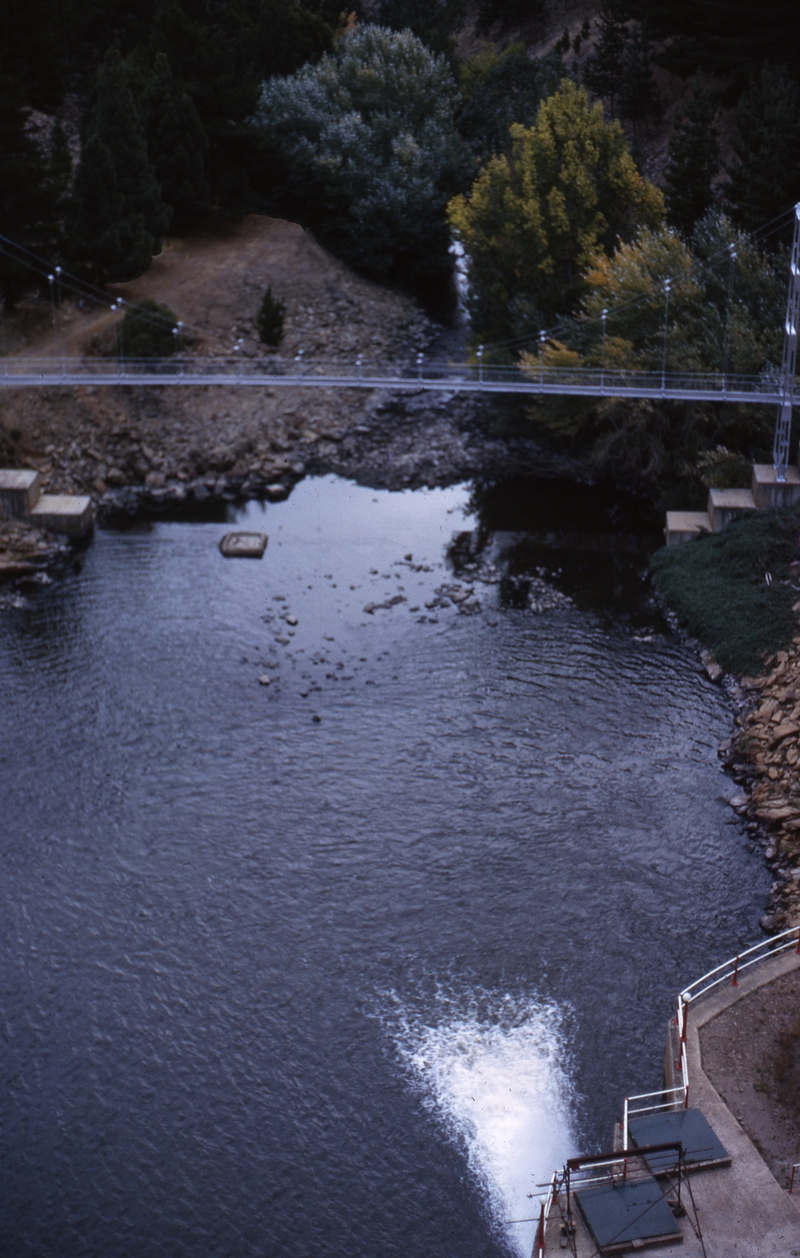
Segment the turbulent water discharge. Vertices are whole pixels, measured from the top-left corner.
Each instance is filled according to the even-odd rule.
[[[754,935],[768,880],[724,798],[733,791],[715,755],[731,724],[724,697],[656,624],[607,614],[636,587],[637,560],[592,553],[590,509],[577,542],[552,537],[541,497],[533,545],[502,512],[537,487],[485,500],[485,534],[496,528],[495,563],[537,564],[540,585],[551,567],[573,602],[536,615],[517,580],[484,585],[447,567],[450,535],[478,524],[465,516],[466,490],[378,493],[332,479],[303,481],[285,503],[240,512],[236,526],[270,534],[263,560],[224,560],[217,545],[231,522],[166,522],[96,535],[80,573],[28,592],[0,614],[0,870],[2,975],[0,1252],[15,1257],[343,1258],[485,1258],[530,1253],[538,1185],[566,1155],[607,1145],[623,1094],[659,1084],[664,1025],[676,989]]]

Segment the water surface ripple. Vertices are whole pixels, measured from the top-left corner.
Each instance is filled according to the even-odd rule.
[[[767,880],[723,797],[732,790],[714,754],[731,721],[723,699],[672,641],[639,642],[575,608],[542,616],[496,607],[497,587],[481,590],[482,615],[426,611],[451,532],[464,526],[462,489],[388,495],[328,479],[301,483],[288,502],[242,517],[271,534],[263,562],[223,561],[217,549],[222,525],[167,523],[97,536],[81,574],[31,596],[1,622],[2,1172],[0,1251],[16,1258],[285,1255],[489,1258],[530,1243],[508,1220],[557,1157],[606,1144],[623,1093],[659,1084],[664,1022],[677,987],[754,935]],[[363,605],[400,591],[408,601],[366,616]]]

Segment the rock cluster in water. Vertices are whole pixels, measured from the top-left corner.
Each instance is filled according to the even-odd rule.
[[[731,800],[732,805],[749,820],[751,830],[765,837],[767,862],[775,876],[767,912],[760,923],[766,931],[775,932],[800,922],[800,637],[796,637],[790,651],[781,651],[769,661],[770,671],[761,677],[745,679],[742,684],[747,700],[737,718],[739,733],[720,748],[720,755],[736,779],[746,789]]]
[[[49,570],[81,562],[70,541],[49,535],[21,520],[0,518],[0,606],[22,606],[25,601],[25,591],[50,582]]]

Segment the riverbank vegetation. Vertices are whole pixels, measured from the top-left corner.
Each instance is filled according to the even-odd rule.
[[[793,609],[800,595],[800,551],[798,547],[800,512],[795,508],[755,513],[731,523],[720,533],[706,535],[685,545],[665,548],[655,553],[651,561],[651,572],[656,588],[676,614],[682,627],[708,647],[722,668],[742,675],[762,673],[766,657],[789,646],[797,632],[797,614]]]

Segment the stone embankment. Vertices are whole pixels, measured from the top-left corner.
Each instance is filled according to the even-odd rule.
[[[769,671],[759,678],[743,679],[742,688],[745,698],[736,720],[739,732],[720,748],[720,754],[733,776],[745,789],[730,802],[748,821],[751,832],[760,837],[765,847],[765,858],[774,875],[768,910],[760,922],[764,929],[772,933],[800,922],[800,636],[794,639],[790,650],[780,652],[768,661]]]

